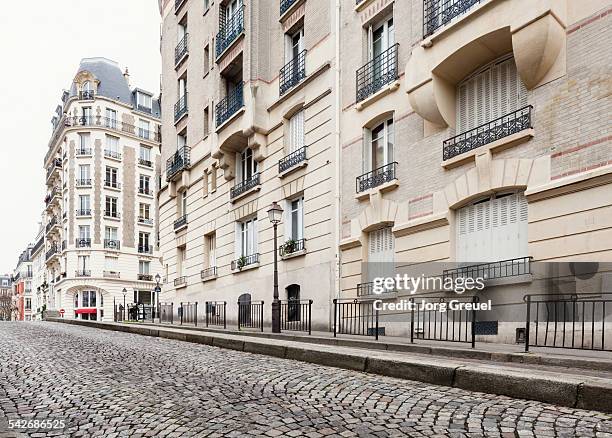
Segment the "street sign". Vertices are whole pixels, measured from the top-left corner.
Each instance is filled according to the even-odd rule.
[[[160,293],[161,292],[161,288],[160,286],[156,286],[154,290],[156,293]]]
[[[63,317],[65,313],[65,308],[64,310],[63,308],[59,310],[59,312],[62,318],[63,318]]]

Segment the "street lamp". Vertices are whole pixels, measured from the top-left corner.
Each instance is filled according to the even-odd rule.
[[[274,232],[274,245],[273,249],[274,257],[274,283],[272,309],[272,333],[280,333],[281,305],[279,298],[278,281],[277,239],[277,225],[281,222],[283,210],[277,202],[273,202],[268,211],[269,219],[273,226]]]
[[[158,272],[155,276],[156,285],[155,290],[155,296],[157,297],[156,301],[156,305],[154,305],[153,312],[154,312],[153,318],[155,318],[155,309],[159,306],[161,289],[160,285],[161,277],[159,273]],[[155,298],[154,300],[154,304],[155,304]]]
[[[122,291],[124,299],[123,302],[124,305],[123,310],[123,317],[125,320],[126,312],[126,301],[127,289],[124,287]]]

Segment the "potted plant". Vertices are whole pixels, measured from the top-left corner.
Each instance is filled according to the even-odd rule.
[[[237,260],[237,264],[238,270],[242,270],[244,266],[248,265],[247,264],[247,258],[243,255]]]
[[[286,241],[283,246],[283,253],[285,254],[289,254],[294,253],[297,247],[297,241],[293,239],[289,239],[291,240]]]

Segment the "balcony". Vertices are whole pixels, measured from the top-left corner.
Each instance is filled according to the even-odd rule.
[[[357,296],[360,297],[367,296],[380,295],[376,293],[374,291],[374,284],[373,282],[370,282],[366,283],[361,283],[357,285]],[[385,289],[383,293],[393,293],[396,291],[394,290],[389,290]]]
[[[180,9],[187,1],[188,0],[175,0],[175,14],[177,14]]]
[[[115,219],[119,220],[121,217],[120,213],[116,211],[109,210],[105,210],[104,215],[105,218]]]
[[[175,66],[179,66],[178,65],[188,54],[188,35],[186,32],[185,34],[181,40],[180,40],[175,48]]]
[[[108,278],[112,278],[116,279],[120,278],[120,272],[116,271],[110,271],[104,270],[103,273],[103,277]]]
[[[121,188],[121,184],[118,182],[114,180],[105,180],[104,185],[107,188],[115,189],[120,190]]]
[[[53,200],[59,199],[59,191],[57,187],[53,187],[53,188],[49,194],[45,197],[45,203],[46,207],[48,207],[53,204]]]
[[[306,250],[305,245],[305,239],[300,239],[298,240],[289,240],[279,247],[279,254],[281,258],[287,258],[291,256],[305,253]]]
[[[147,187],[139,187],[138,192],[140,194],[151,196],[153,196],[153,192],[151,188]]]
[[[76,238],[75,241],[75,246],[78,248],[90,248],[91,246],[91,238],[87,237],[82,237],[80,238]]]
[[[75,183],[77,187],[91,187],[92,183],[92,182],[91,178],[79,178],[81,179],[76,179],[76,183]]]
[[[297,2],[299,0],[281,0],[280,3],[280,16],[282,16],[289,10],[291,6]]]
[[[67,240],[63,240],[61,244],[61,250],[62,252],[66,250],[67,248]]]
[[[47,235],[58,223],[58,219],[57,216],[53,216],[47,224],[45,228],[45,231]]]
[[[186,286],[187,282],[187,278],[185,276],[181,276],[174,279],[174,285],[175,287]]]
[[[436,30],[450,22],[455,18],[464,14],[475,5],[485,0],[424,0],[423,11],[423,38],[432,35]]]
[[[138,278],[139,281],[153,281],[153,277],[152,274],[139,273],[137,278]]]
[[[187,98],[187,93],[185,92],[174,105],[174,122],[177,123],[183,116],[187,115],[188,111]]]
[[[76,212],[76,217],[90,217],[92,213],[91,210],[92,209],[77,209]]]
[[[230,17],[220,24],[220,30],[216,37],[216,58],[218,59],[244,31],[244,6],[242,6]]]
[[[187,215],[185,214],[174,221],[174,231],[176,232],[181,230],[187,227],[188,221]]]
[[[54,171],[59,171],[62,167],[62,159],[60,158],[55,158],[52,163],[47,170],[46,178],[47,182],[49,181],[51,176],[54,175]]]
[[[152,161],[143,158],[139,158],[138,160],[138,164],[145,167],[152,168],[153,168],[153,164]]]
[[[75,154],[77,157],[86,156],[92,156],[92,149],[90,148],[84,147],[80,147],[76,149]]]
[[[533,107],[529,105],[485,124],[455,136],[443,142],[443,161],[445,161],[488,144],[530,128],[532,128],[532,119],[531,115]]]
[[[139,243],[138,248],[138,253],[141,254],[152,254],[153,252],[153,246],[151,245],[140,245]]]
[[[138,219],[138,223],[140,224],[149,225],[153,225],[153,219],[152,219],[148,217],[139,216]]]
[[[306,156],[306,145],[288,155],[280,160],[279,161],[279,175],[285,174],[290,170],[297,167],[301,164],[305,164],[307,159]]]
[[[121,244],[120,246],[120,241],[116,239],[104,239],[104,247],[105,249],[114,250],[120,250]]]
[[[397,179],[396,170],[397,162],[392,162],[360,176],[356,178],[356,193],[362,193],[374,188],[381,186],[384,184],[389,183]]]
[[[58,254],[58,248],[56,244],[55,243],[51,245],[51,246],[46,252],[46,260],[49,261],[54,255]]]
[[[375,94],[386,86],[394,82],[399,78],[398,69],[398,52],[399,44],[395,44],[359,69],[356,73],[356,102],[360,102]]]
[[[287,92],[290,89],[299,83],[306,77],[305,70],[305,59],[307,50],[303,50],[294,58],[290,61],[280,70],[279,77],[279,95],[281,96]]]
[[[494,262],[477,264],[459,267],[455,269],[444,270],[442,275],[444,282],[448,279],[454,281],[459,278],[473,278],[471,279],[481,278],[487,280],[501,279],[505,278],[522,276],[531,274],[531,269],[532,257],[521,257],[518,258]]]
[[[88,91],[83,91],[79,92],[79,100],[93,100],[95,95],[93,90],[86,90]]]
[[[236,85],[235,89],[223,99],[215,105],[216,122],[216,126],[219,127],[244,106],[244,95],[243,90],[244,86],[244,81]]]
[[[104,151],[104,156],[115,160],[120,160],[122,159],[122,155],[120,152],[106,149]]]
[[[31,254],[35,254],[44,244],[44,236],[43,236],[36,242],[31,251]]]
[[[185,169],[188,169],[190,165],[190,148],[187,146],[183,146],[175,152],[175,154],[167,160],[166,173],[166,177],[167,181],[169,181],[180,172]]]
[[[239,183],[230,189],[230,199],[234,200],[244,194],[245,194],[256,187],[260,185],[260,173],[255,173],[255,174]]]
[[[238,270],[239,271],[243,270],[244,268],[257,266],[259,264],[259,260],[260,254],[258,253],[245,256],[241,256],[240,258],[231,261],[231,270],[234,271]]]
[[[201,271],[201,279],[204,280],[215,278],[217,277],[217,268],[216,266],[212,266],[207,268],[206,268]]]
[[[75,277],[91,277],[91,271],[82,269],[83,270],[76,270],[75,273]]]

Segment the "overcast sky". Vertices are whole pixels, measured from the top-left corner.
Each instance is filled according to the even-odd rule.
[[[45,188],[43,162],[51,132],[51,117],[60,100],[62,90],[69,88],[81,58],[103,56],[117,61],[122,68],[129,67],[131,84],[158,94],[161,65],[159,50],[160,17],[156,0],[107,0],[96,2],[77,0],[38,1],[32,2],[3,1],[0,17],[0,66],[0,95],[2,102],[0,109],[0,192],[3,212],[0,218],[0,274],[12,272],[22,249],[34,241],[44,204]]]

